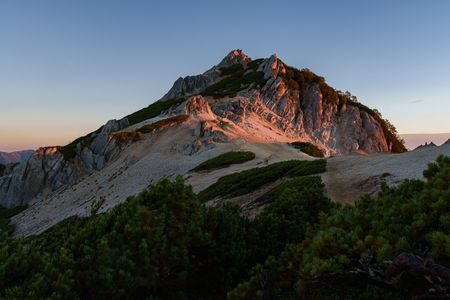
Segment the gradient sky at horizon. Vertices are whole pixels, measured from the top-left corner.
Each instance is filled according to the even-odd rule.
[[[0,0],[0,152],[51,145],[62,145],[97,128],[109,119],[122,117],[148,105],[162,96],[178,77],[200,73],[218,63],[231,49],[240,48],[253,58],[268,57],[274,52],[287,64],[300,68],[306,67],[326,78],[329,84],[339,90],[348,90],[369,107],[377,108],[396,125],[399,133],[429,133],[450,132],[450,1],[284,1],[214,1],[72,1],[64,0],[20,1]]]

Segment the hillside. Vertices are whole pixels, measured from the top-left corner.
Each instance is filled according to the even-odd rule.
[[[27,161],[0,168],[0,258],[0,299],[58,298],[62,299],[370,299],[450,299],[450,294],[450,215],[448,211],[450,196],[450,143],[425,147],[407,152],[393,125],[376,110],[369,109],[348,93],[341,93],[327,85],[324,79],[308,70],[289,67],[274,55],[269,58],[252,60],[240,50],[233,50],[218,64],[202,74],[178,79],[162,98],[145,108],[118,120],[111,120],[97,130],[66,145],[39,148]]]
[[[64,146],[39,148],[31,159],[6,171],[0,179],[0,205],[11,207],[41,200],[36,199],[52,197],[52,193],[61,189],[66,190],[89,175],[121,165],[128,168],[135,164],[148,166],[139,171],[139,180],[155,180],[166,176],[184,175],[186,171],[182,167],[186,161],[196,161],[214,153],[219,154],[221,148],[243,143],[260,144],[295,142],[301,141],[312,144],[328,156],[353,153],[402,152],[406,150],[396,134],[395,128],[376,111],[370,109],[358,102],[349,94],[341,93],[328,86],[323,78],[306,69],[298,70],[288,66],[274,55],[269,58],[252,60],[240,50],[233,50],[218,64],[202,74],[178,79],[168,93],[158,101],[143,109],[118,120],[111,120],[99,129]],[[157,151],[170,156],[165,161],[174,161],[176,169],[160,168],[158,172],[153,171],[162,161],[153,166],[144,162],[155,157],[155,153],[136,150],[154,142],[159,134],[164,134],[167,127],[176,128],[172,134],[180,137]],[[113,195],[119,198],[137,193],[139,189],[127,188],[127,195]],[[95,187],[88,196],[89,200],[98,195]]]

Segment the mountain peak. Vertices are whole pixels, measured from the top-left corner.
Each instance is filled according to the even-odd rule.
[[[218,67],[224,67],[232,65],[238,63],[242,63],[251,61],[251,58],[244,53],[241,49],[234,49],[227,54],[220,63]]]

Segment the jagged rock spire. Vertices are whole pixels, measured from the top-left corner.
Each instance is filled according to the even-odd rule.
[[[234,50],[233,50],[222,60],[218,66],[220,67],[224,67],[232,65],[238,63],[242,63],[251,61],[251,58],[244,53],[241,49],[236,49]]]

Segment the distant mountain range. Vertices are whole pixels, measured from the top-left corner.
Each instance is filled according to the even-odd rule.
[[[24,162],[30,158],[30,157],[34,152],[34,150],[22,150],[24,151],[6,152],[0,152],[0,164],[5,165],[12,163],[19,163]]]
[[[405,141],[405,146],[410,150],[412,150],[423,144],[432,142],[437,145],[440,145],[444,143],[450,139],[450,131],[449,133],[429,134],[400,134],[400,135]]]

